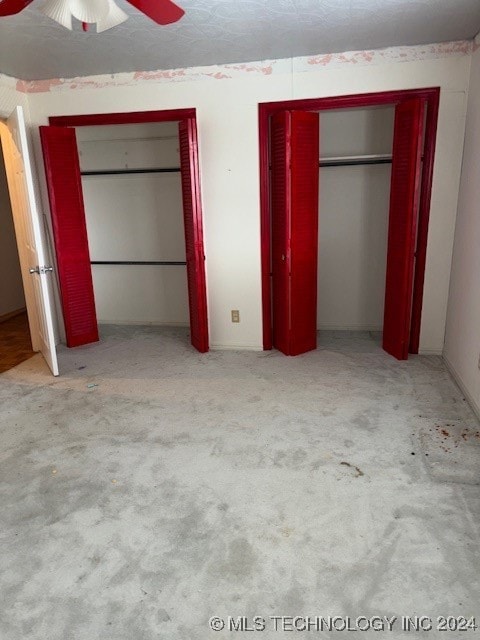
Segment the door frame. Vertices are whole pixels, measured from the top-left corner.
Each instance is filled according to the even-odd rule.
[[[195,131],[198,131],[196,109],[192,108],[148,111],[110,113],[69,115],[49,116],[49,126],[70,127],[133,124],[141,124],[165,122],[181,122],[194,121]],[[198,229],[203,244],[203,209],[201,195],[199,156],[197,149],[192,158],[197,170],[192,173],[192,179],[195,185],[195,201],[198,214],[197,218],[199,222]],[[206,343],[206,352],[209,347],[208,322],[208,306],[206,278],[204,278],[200,295],[204,297],[207,304],[205,309],[207,330]]]
[[[419,345],[429,220],[440,93],[440,87],[368,93],[319,98],[260,103],[258,112],[259,132],[260,209],[262,302],[263,330],[263,350],[272,350],[271,271],[271,219],[270,196],[269,145],[269,119],[273,114],[286,110],[321,111],[380,106],[394,106],[403,101],[414,98],[425,100],[427,110],[424,136],[423,165],[420,189],[415,269],[414,273],[409,353],[418,354]]]

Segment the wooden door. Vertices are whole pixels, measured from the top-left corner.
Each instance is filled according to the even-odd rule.
[[[36,200],[24,118],[22,107],[18,106],[6,121],[10,136],[2,136],[2,145],[18,250],[33,349],[41,352],[54,376],[59,375],[54,332],[54,318],[55,314],[50,284],[52,267],[48,262],[48,257],[41,219]]]

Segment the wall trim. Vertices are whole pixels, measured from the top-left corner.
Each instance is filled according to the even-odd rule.
[[[470,407],[478,420],[480,421],[480,404],[473,396],[469,391],[466,386],[461,377],[449,359],[443,353],[443,360],[445,364],[447,370],[453,380],[464,396]]]
[[[261,257],[263,343],[265,351],[271,349],[273,344],[273,336],[271,260],[271,219],[272,212],[270,198],[270,159],[269,154],[270,118],[276,114],[286,110],[317,111],[391,105],[395,106],[406,100],[415,99],[424,101],[426,109],[425,129],[423,145],[423,153],[424,159],[420,182],[420,198],[417,223],[416,258],[412,276],[412,294],[408,353],[417,354],[419,349],[429,219],[433,178],[433,173],[440,94],[440,87],[426,87],[414,89],[404,89],[356,94],[335,95],[328,97],[258,103],[258,134],[259,146]]]
[[[418,355],[429,356],[438,356],[442,357],[443,355],[443,349],[427,348],[423,349],[419,349]]]
[[[52,135],[53,131],[57,128],[55,136],[64,128],[64,134],[71,127],[178,121],[181,163],[184,224],[191,224],[191,233],[185,233],[186,253],[192,258],[187,260],[187,274],[189,282],[189,294],[190,336],[192,345],[201,353],[207,352],[209,348],[208,317],[208,307],[206,289],[205,264],[203,229],[203,208],[201,195],[196,108],[182,108],[156,111],[121,112],[60,116],[49,116],[49,127],[41,126],[40,131],[50,204],[50,211],[53,223],[55,253],[58,253],[56,245],[56,230],[59,220],[54,214],[58,204],[54,198],[53,179],[50,161],[54,156],[45,152],[49,149],[45,144]],[[82,218],[85,225],[85,215],[79,169],[77,165],[75,178],[79,183],[79,192],[82,209]],[[65,318],[65,299],[61,294],[61,308]],[[75,144],[74,155],[78,166],[78,150]],[[79,346],[71,343],[67,340],[67,346]],[[57,271],[62,276],[60,265]],[[98,322],[95,315],[95,321],[98,327]]]
[[[171,109],[156,111],[144,111],[112,113],[89,114],[58,116],[49,116],[49,124],[52,126],[69,127],[76,127],[85,126],[133,124],[165,122],[174,122],[196,118],[196,108],[183,108],[181,109]]]
[[[26,312],[26,307],[21,307],[23,308],[20,308],[4,314],[0,316],[0,323],[2,323],[11,319],[25,312]]]
[[[230,344],[210,343],[210,350],[235,351],[250,351],[263,352],[263,345],[254,344],[248,344],[240,343],[236,344],[234,343]]]

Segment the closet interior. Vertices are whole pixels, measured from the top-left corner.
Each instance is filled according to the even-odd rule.
[[[419,327],[419,294],[421,290],[422,266],[417,269],[416,251],[422,238],[422,251],[426,244],[427,221],[424,213],[422,235],[417,237],[422,187],[422,156],[425,144],[426,104],[420,97],[402,99],[390,107],[385,105],[366,108],[344,108],[340,110],[280,109],[270,117],[270,198],[271,250],[270,254],[272,345],[287,355],[298,355],[318,348],[318,331],[334,330],[366,332],[369,342],[380,342],[386,352],[398,359],[407,359],[410,348],[414,353]],[[417,277],[417,314],[413,317],[414,281]]]
[[[178,125],[177,121],[156,123],[77,127],[76,132],[96,309],[99,324],[124,324],[189,326],[189,315]]]
[[[392,150],[395,110],[393,106],[320,112],[318,263],[317,294],[317,331],[322,345],[322,330],[334,330],[362,332],[382,332],[383,325]]]

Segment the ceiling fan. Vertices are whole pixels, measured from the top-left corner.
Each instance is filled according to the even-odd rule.
[[[129,16],[115,4],[114,0],[48,0],[40,10],[46,15],[68,29],[72,31],[72,16],[82,23],[85,32],[90,24],[96,23],[98,32],[104,31],[124,22]],[[158,24],[165,25],[177,22],[184,15],[185,11],[170,0],[126,0],[132,5]],[[7,16],[19,13],[34,0],[0,0],[0,17]]]

